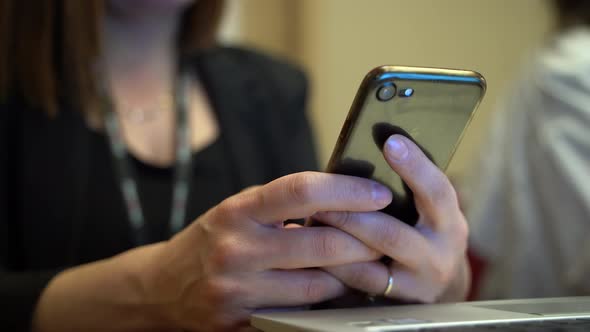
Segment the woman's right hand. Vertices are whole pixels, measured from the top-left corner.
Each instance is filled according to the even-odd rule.
[[[249,316],[255,309],[306,305],[336,297],[344,292],[344,286],[329,274],[313,267],[372,261],[381,256],[349,234],[332,227],[295,228],[283,227],[283,221],[308,217],[319,211],[374,211],[385,207],[392,199],[388,189],[373,181],[354,177],[323,173],[305,172],[286,176],[265,185],[251,188],[227,199],[203,215],[187,228],[169,241],[157,245],[146,264],[140,264],[145,302],[158,311],[174,326],[193,331],[225,331],[247,326]]]

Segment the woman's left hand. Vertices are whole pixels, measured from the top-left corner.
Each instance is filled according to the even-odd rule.
[[[372,294],[414,301],[429,303],[440,301],[458,301],[464,299],[470,282],[470,273],[466,258],[468,228],[465,217],[460,210],[456,193],[450,182],[440,169],[434,165],[414,143],[401,135],[394,135],[388,139],[384,149],[384,156],[392,168],[407,184],[414,193],[415,201],[420,217],[414,228],[382,212],[324,212],[314,215],[313,219],[338,228],[358,238],[368,246],[392,258],[393,262],[388,267],[380,262],[358,263],[324,268],[350,287]],[[393,281],[392,286],[388,288],[390,275]]]

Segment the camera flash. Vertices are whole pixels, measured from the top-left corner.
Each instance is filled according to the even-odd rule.
[[[414,91],[412,88],[405,88],[407,89],[403,89],[400,94],[401,97],[411,97],[413,95]]]

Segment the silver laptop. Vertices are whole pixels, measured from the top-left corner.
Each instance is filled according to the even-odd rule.
[[[565,332],[590,331],[590,296],[588,297],[576,297],[467,302],[450,304],[413,305],[344,309],[263,313],[254,314],[251,319],[251,325],[265,332],[293,332],[297,331],[340,332],[439,331],[449,332],[460,331],[472,332],[487,331],[561,331]]]

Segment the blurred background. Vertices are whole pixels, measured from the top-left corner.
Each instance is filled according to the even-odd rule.
[[[408,0],[228,0],[221,32],[221,41],[260,49],[298,64],[307,71],[311,86],[308,113],[312,122],[321,164],[325,166],[358,86],[367,71],[382,64],[429,66],[477,70],[487,78],[488,91],[448,170],[450,176],[459,176],[468,166],[476,150],[486,148],[480,145],[491,113],[500,96],[510,88],[510,83],[519,73],[526,60],[546,40],[554,24],[549,2],[542,0],[501,0],[485,1],[463,0]]]

